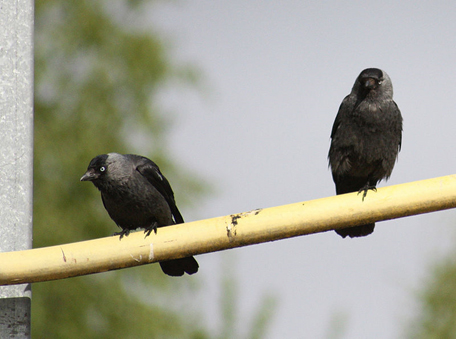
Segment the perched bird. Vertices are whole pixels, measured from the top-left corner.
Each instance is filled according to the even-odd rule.
[[[369,189],[375,190],[377,183],[390,177],[401,146],[402,132],[402,118],[399,108],[393,100],[393,92],[392,83],[389,77],[384,71],[374,68],[370,68],[362,71],[356,80],[350,94],[344,98],[336,117],[331,134],[331,142],[328,157],[337,194],[342,194],[350,192],[363,192],[363,201]],[[335,231],[343,237],[359,237],[368,235],[373,232],[375,223],[337,230]]]
[[[115,152],[98,156],[92,159],[85,174],[81,177],[80,181],[90,181],[100,190],[104,206],[111,218],[123,230],[113,235],[120,235],[120,240],[124,235],[128,236],[131,230],[139,228],[144,228],[147,237],[153,231],[158,232],[156,228],[185,222],[176,205],[173,192],[169,183],[154,162],[144,157],[130,154],[122,155]],[[164,274],[172,276],[181,276],[185,273],[192,274],[197,272],[199,265],[192,256],[180,259],[159,262]]]

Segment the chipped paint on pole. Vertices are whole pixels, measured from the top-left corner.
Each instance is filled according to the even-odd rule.
[[[33,34],[34,2],[30,0],[2,1],[0,9],[0,167],[0,252],[18,251],[32,248],[32,199],[33,177]],[[30,336],[30,316],[31,294],[30,283],[21,285],[0,287],[0,338],[22,338]]]

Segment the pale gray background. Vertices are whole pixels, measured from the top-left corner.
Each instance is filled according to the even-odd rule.
[[[183,213],[188,221],[319,198],[334,195],[334,185],[326,163],[331,127],[341,101],[350,91],[356,77],[363,68],[377,67],[386,71],[392,79],[397,102],[404,118],[403,146],[389,184],[396,184],[455,173],[456,161],[453,152],[456,99],[456,12],[454,2],[375,1],[211,1],[161,3],[152,7],[150,15],[170,45],[176,59],[198,65],[203,72],[203,90],[194,92],[178,87],[163,94],[163,103],[175,116],[175,124],[170,137],[172,156],[185,166],[198,171],[216,186],[218,192],[196,211],[183,209]],[[454,238],[455,210],[379,223],[373,235],[362,239],[343,239],[331,232],[258,245],[217,254],[199,255],[200,275],[207,281],[199,301],[210,327],[216,328],[221,264],[227,253],[234,256],[233,273],[240,283],[240,322],[243,330],[264,292],[276,293],[279,303],[268,338],[328,338],[331,326],[342,325],[343,338],[399,338],[416,308],[414,296],[425,280],[429,264],[446,252]]]

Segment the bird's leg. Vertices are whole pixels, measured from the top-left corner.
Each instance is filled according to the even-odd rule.
[[[365,197],[366,197],[368,190],[372,190],[376,192],[377,190],[375,185],[371,185],[368,183],[358,191],[358,193],[359,195],[362,191],[363,193],[362,200],[363,202]]]
[[[119,239],[120,241],[123,237],[124,236],[128,236],[130,232],[130,230],[131,229],[123,228],[121,232],[117,232],[112,235],[114,236],[118,235],[120,236]]]
[[[150,226],[146,227],[144,232],[145,234],[145,238],[150,235],[153,230],[156,235],[157,233],[157,228],[158,224],[157,222],[153,222]]]

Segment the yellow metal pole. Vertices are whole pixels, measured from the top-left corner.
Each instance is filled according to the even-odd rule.
[[[145,239],[143,232],[132,233],[120,241],[117,236],[24,251],[0,253],[0,285],[46,281],[106,271],[192,255],[211,252],[313,233],[315,233],[373,222],[452,208],[456,207],[456,174],[442,177],[381,188],[377,192],[369,191],[363,202],[361,194],[353,193],[275,207],[255,210],[247,212],[160,228]]]

